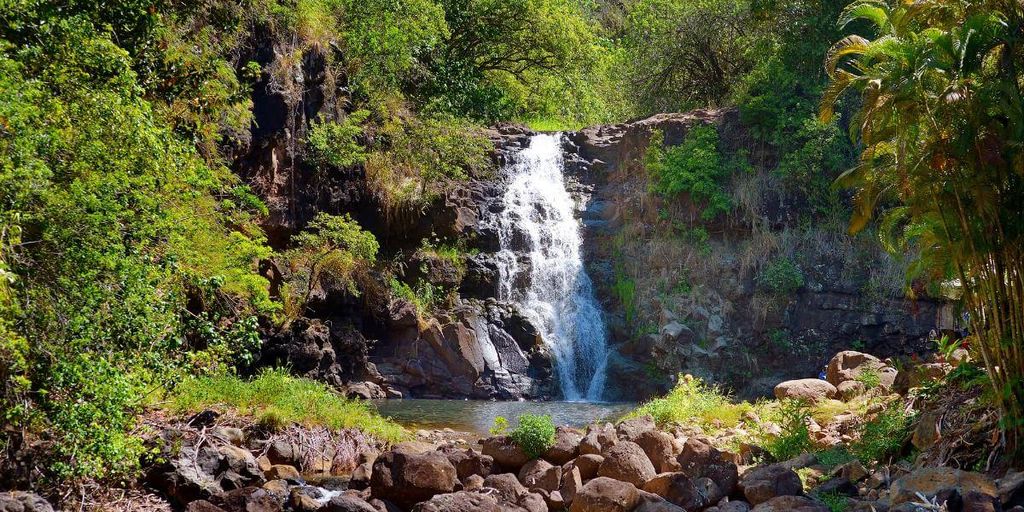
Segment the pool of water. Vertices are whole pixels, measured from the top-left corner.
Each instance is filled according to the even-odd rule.
[[[400,400],[383,400],[374,402],[380,413],[407,427],[429,429],[449,428],[486,436],[496,417],[501,416],[507,418],[514,426],[515,418],[524,413],[550,415],[557,426],[583,427],[592,423],[617,420],[637,405],[632,403],[562,402],[553,401],[543,402],[517,401],[451,400],[404,399]]]

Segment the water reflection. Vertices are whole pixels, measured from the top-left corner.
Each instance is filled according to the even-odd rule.
[[[596,422],[615,421],[635,407],[634,403],[554,402],[506,401],[405,399],[401,400],[383,400],[374,402],[381,413],[408,427],[419,428],[449,428],[486,435],[496,417],[503,416],[514,424],[517,417],[524,413],[550,415],[555,425],[581,427]]]

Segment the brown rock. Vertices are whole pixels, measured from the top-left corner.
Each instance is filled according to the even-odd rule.
[[[623,441],[608,449],[603,452],[604,460],[601,464],[598,471],[599,476],[608,477],[630,483],[637,487],[641,487],[649,480],[656,476],[655,468],[640,446],[630,441]]]
[[[905,503],[919,500],[917,493],[929,499],[939,495],[946,495],[956,492],[963,496],[972,491],[991,496],[998,496],[998,490],[994,482],[988,477],[980,473],[971,472],[945,467],[920,468],[896,480],[890,488],[891,503],[893,507]]]
[[[286,480],[297,481],[302,480],[298,470],[294,466],[281,464],[274,464],[266,473],[266,478],[270,480]]]
[[[586,434],[580,442],[579,447],[579,452],[581,455],[590,454],[600,454],[602,450],[601,444],[598,438],[598,434],[592,431]]]
[[[479,475],[469,475],[463,482],[463,490],[470,491],[477,490],[481,489],[484,485],[485,478]]]
[[[565,510],[567,505],[560,491],[555,491],[545,496],[545,501],[547,505],[549,510],[553,511],[560,511]]]
[[[896,375],[896,370],[886,365],[875,356],[855,351],[843,351],[836,354],[830,361],[826,369],[826,380],[835,386],[847,381],[856,381],[864,371],[872,370],[878,372],[880,379],[880,387],[887,390],[892,388]]]
[[[524,464],[530,460],[526,453],[513,441],[507,436],[496,436],[481,440],[483,454],[492,457],[494,463],[507,471],[518,471]]]
[[[803,496],[787,495],[773,498],[757,505],[751,510],[754,512],[830,512],[830,509],[822,503]]]
[[[605,458],[598,454],[584,454],[576,458],[572,463],[575,467],[579,468],[581,478],[585,481],[596,477],[599,468],[604,459]]]
[[[731,495],[735,489],[738,481],[738,466],[733,462],[725,460],[724,454],[703,440],[695,438],[688,438],[684,444],[683,449],[677,459],[680,465],[680,471],[692,478],[706,477],[712,479],[724,495]]]
[[[563,500],[567,504],[571,504],[578,492],[583,486],[583,481],[581,477],[581,473],[579,467],[574,466],[567,472],[563,472],[562,479],[559,491]]]
[[[456,493],[436,495],[429,500],[415,506],[411,511],[415,512],[502,512],[497,499],[490,495],[473,492],[461,491]]]
[[[562,427],[558,427],[556,431],[555,441],[554,445],[545,452],[542,457],[552,463],[558,465],[564,464],[572,460],[579,454],[581,441],[583,436],[577,431],[573,429]]]
[[[1011,471],[998,480],[998,491],[1001,502],[1006,506],[1024,505],[1024,472],[1016,471]]]
[[[805,400],[811,402],[818,402],[826,399],[835,397],[837,393],[836,387],[825,380],[809,378],[811,379],[800,379],[785,381],[776,385],[774,389],[774,393],[777,399],[794,399]]]
[[[864,394],[867,390],[865,384],[856,380],[848,380],[840,383],[836,386],[837,396],[840,400],[847,401]]]
[[[926,411],[921,414],[912,436],[912,445],[920,450],[925,450],[931,447],[941,438],[939,421],[941,421],[941,415],[935,411]]]
[[[517,502],[520,497],[527,493],[527,489],[522,485],[514,474],[509,473],[492,475],[485,478],[484,483],[484,487],[488,487],[496,490],[498,495],[502,501],[513,503]]]
[[[712,503],[701,494],[691,478],[682,473],[661,473],[643,485],[643,490],[657,495],[676,505],[688,510],[697,510],[705,507]]]
[[[208,501],[228,512],[282,512],[282,505],[274,495],[264,489],[255,487],[244,487],[212,496]]]
[[[543,459],[535,459],[525,464],[519,473],[518,477],[520,482],[529,489],[542,489],[546,491],[551,492],[559,489],[562,476],[562,468],[559,466],[554,466]]]
[[[328,512],[377,512],[376,508],[365,501],[356,497],[349,495],[344,494],[334,497],[322,508],[314,508],[313,511]]]
[[[392,502],[407,509],[418,502],[429,500],[434,495],[452,492],[458,482],[456,469],[442,453],[434,452],[412,454],[399,451],[391,451],[383,454],[373,463],[371,485],[372,497]]]
[[[605,477],[598,477],[586,483],[577,495],[570,508],[570,512],[629,512],[634,510],[640,501],[639,493],[636,487],[629,483]]]
[[[204,500],[200,500],[188,504],[186,508],[186,512],[225,512],[223,509],[214,505],[208,501]],[[4,507],[4,503],[0,502],[0,510],[7,512],[19,512],[18,509]],[[26,508],[26,512],[28,512]]]
[[[372,463],[368,462],[364,462],[358,466],[352,472],[348,487],[351,489],[360,490],[369,488],[371,483],[372,471]]]
[[[638,436],[635,442],[640,446],[651,461],[657,472],[672,472],[677,471],[681,468],[679,463],[676,459],[677,455],[673,441],[674,439],[671,435],[657,430],[650,430],[642,433]]]
[[[474,474],[486,477],[492,473],[494,464],[494,460],[491,456],[482,454],[472,449],[447,448],[442,451],[455,468],[459,479],[463,480],[469,476]]]
[[[793,471],[780,465],[776,464],[754,469],[745,473],[739,483],[740,488],[749,503],[755,506],[780,496],[797,496],[802,495],[803,491],[802,483],[798,475]]]
[[[629,419],[620,422],[616,427],[616,433],[619,439],[634,442],[636,442],[640,435],[646,432],[652,431],[656,429],[655,422],[651,416],[647,415]]]
[[[544,497],[538,493],[529,492],[521,496],[514,504],[527,512],[548,512],[548,508]]]

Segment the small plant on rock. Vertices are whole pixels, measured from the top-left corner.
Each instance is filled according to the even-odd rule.
[[[493,436],[498,436],[506,434],[508,430],[509,424],[508,420],[502,416],[497,416],[494,420],[493,426],[489,429],[489,433]]]
[[[877,368],[864,368],[856,377],[856,381],[863,383],[866,389],[873,389],[877,387],[881,384],[881,374]]]
[[[884,461],[898,456],[911,433],[914,417],[902,408],[897,406],[885,410],[872,420],[865,424],[861,433],[860,440],[851,447],[852,454],[865,464],[876,461]]]
[[[554,444],[556,431],[550,415],[540,415],[524,414],[519,417],[518,425],[510,434],[511,439],[524,450],[527,455],[532,458],[537,458]]]

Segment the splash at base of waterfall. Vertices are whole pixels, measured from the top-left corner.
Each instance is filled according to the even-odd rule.
[[[581,226],[576,216],[577,204],[565,186],[561,135],[541,134],[531,138],[529,146],[517,154],[512,165],[505,169],[509,181],[503,198],[504,208],[496,219],[501,249],[498,254],[500,298],[517,302],[541,333],[545,343],[551,351],[564,399],[572,401],[585,400],[600,401],[605,384],[607,357],[607,334],[601,309],[595,298],[591,281],[583,266]],[[525,288],[516,286],[523,276],[528,283]],[[519,254],[526,254],[525,262],[520,260]]]

